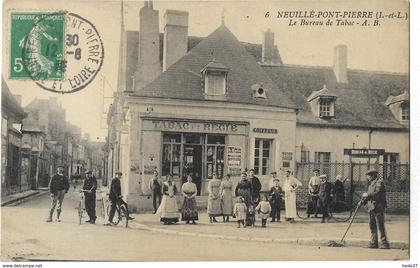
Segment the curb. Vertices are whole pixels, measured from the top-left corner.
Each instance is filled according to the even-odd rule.
[[[1,203],[1,207],[2,207],[15,204],[19,204],[24,202],[28,199],[43,195],[47,193],[48,193],[48,191],[44,191],[40,190],[42,191],[36,191],[24,196],[23,196]]]
[[[192,236],[206,238],[219,239],[223,240],[244,241],[248,241],[268,243],[291,244],[310,246],[319,246],[326,247],[330,241],[339,241],[340,239],[336,237],[326,238],[288,238],[284,239],[268,238],[255,237],[243,236],[236,236],[222,235],[202,233],[194,232],[190,232],[171,230],[153,227],[143,224],[136,222],[131,222],[130,225],[135,226],[134,228],[163,234],[167,234],[187,236]],[[357,239],[349,239],[344,241],[344,245],[347,247],[365,247],[369,244],[369,240]],[[409,248],[409,243],[402,241],[394,241],[390,243],[391,249],[399,249],[403,250]]]

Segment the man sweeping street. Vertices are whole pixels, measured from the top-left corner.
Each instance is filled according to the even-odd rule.
[[[368,187],[368,191],[362,195],[363,204],[367,206],[367,209],[369,213],[369,225],[371,233],[371,238],[369,248],[378,248],[378,230],[380,234],[381,244],[380,249],[390,249],[389,244],[386,236],[384,212],[386,207],[386,196],[385,187],[382,179],[378,178],[378,172],[372,169],[366,172],[367,177],[369,185]]]

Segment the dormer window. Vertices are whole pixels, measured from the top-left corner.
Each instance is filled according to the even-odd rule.
[[[229,69],[221,63],[217,63],[214,59],[201,70],[202,78],[202,85],[204,94],[210,96],[222,96],[226,95],[227,89],[227,77]]]
[[[390,110],[393,115],[400,123],[405,124],[410,120],[409,97],[408,91],[404,91],[403,93],[397,96],[390,95],[386,101],[385,104]]]
[[[401,120],[404,121],[409,121],[410,117],[409,104],[409,102],[405,102],[401,103]]]
[[[333,117],[334,115],[334,99],[330,98],[320,98],[319,101],[319,116],[320,118]]]
[[[315,91],[313,91],[307,99],[311,107],[311,109],[314,115],[319,117],[320,118],[326,119],[335,117],[335,102],[337,98],[337,95],[336,95],[327,89],[325,85],[324,85],[322,89]]]

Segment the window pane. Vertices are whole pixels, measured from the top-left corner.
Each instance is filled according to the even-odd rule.
[[[255,157],[259,157],[259,149],[256,148],[255,151],[254,155]]]
[[[270,150],[263,150],[263,157],[269,157],[270,153]]]
[[[263,166],[267,166],[268,164],[268,158],[263,158],[262,160],[262,164]]]
[[[197,134],[186,134],[184,135],[185,139],[185,143],[192,144],[200,144],[201,142],[201,135]]]
[[[270,145],[270,141],[266,140],[264,140],[263,143],[263,148],[265,149],[269,149]]]
[[[260,175],[267,175],[267,169],[268,168],[264,167],[262,169],[262,174]]]
[[[208,135],[207,138],[207,144],[225,144],[225,136]]]
[[[163,136],[163,142],[168,143],[180,143],[181,141],[181,134],[171,134],[165,133]]]
[[[257,158],[254,158],[254,167],[258,167],[259,165],[259,158],[255,157]]]
[[[207,85],[206,86],[206,93],[210,95],[224,95],[225,93],[225,75],[222,73],[210,73],[208,72],[206,76]]]
[[[260,146],[260,140],[256,139],[255,142],[255,149],[259,148]]]

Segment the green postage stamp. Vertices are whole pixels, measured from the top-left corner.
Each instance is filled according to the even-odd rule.
[[[11,13],[11,35],[10,58],[10,78],[23,79],[31,79],[60,80],[64,78],[64,67],[63,69],[64,51],[65,13]]]

